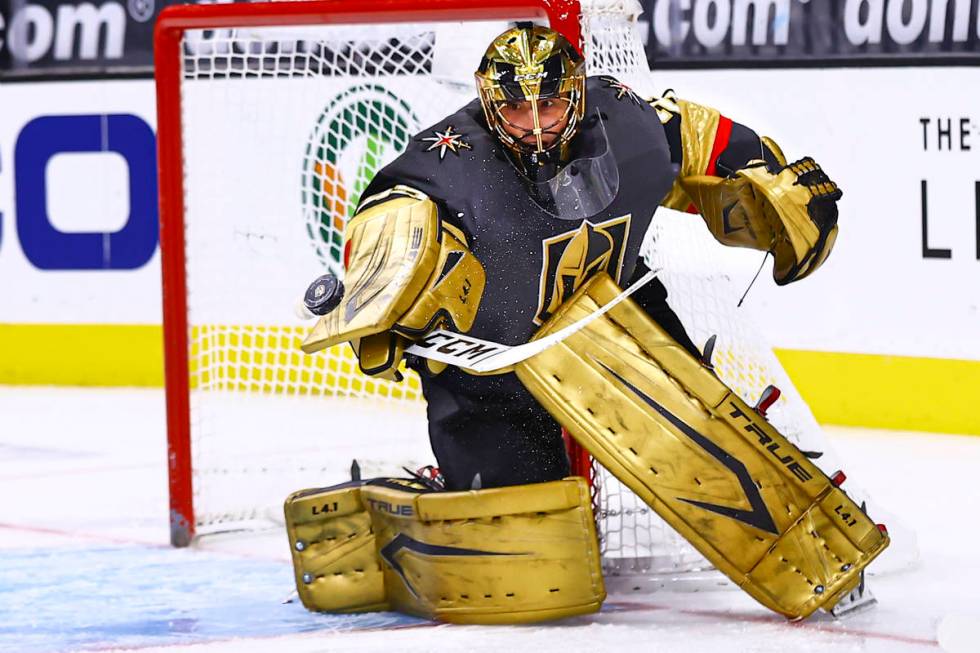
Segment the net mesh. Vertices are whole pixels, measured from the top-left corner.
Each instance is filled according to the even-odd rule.
[[[402,24],[341,27],[199,30],[186,33],[183,45],[182,117],[185,187],[185,240],[190,361],[192,457],[195,510],[199,534],[278,521],[280,499],[298,487],[318,485],[347,473],[351,460],[332,456],[329,442],[363,432],[378,433],[386,455],[363,473],[398,474],[403,464],[418,466],[429,460],[420,385],[413,373],[399,384],[362,377],[347,346],[305,357],[298,348],[308,326],[292,315],[292,305],[305,283],[327,270],[342,274],[342,231],[372,175],[404,149],[410,137],[474,97],[472,77],[484,44],[508,25],[495,22],[458,24]],[[695,217],[660,211],[644,248],[649,266],[662,269],[672,305],[699,345],[716,333],[720,338],[714,361],[721,377],[751,404],[770,382],[785,392],[770,414],[779,428],[806,449],[825,449],[816,423],[744,309],[736,309],[739,291],[724,264],[728,256]],[[598,468],[594,477],[605,566],[610,574],[674,574],[706,568],[704,560],[628,490]],[[613,73],[647,97],[658,93],[633,24],[640,7],[634,2],[585,2],[582,22],[590,74]]]

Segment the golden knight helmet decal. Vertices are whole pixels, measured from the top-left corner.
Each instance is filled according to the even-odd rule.
[[[488,124],[503,144],[516,155],[539,154],[567,144],[575,134],[585,110],[585,61],[579,51],[560,33],[548,28],[521,23],[495,38],[485,53],[475,75],[482,107]],[[528,102],[533,113],[533,126],[515,124],[511,118],[523,102]],[[535,138],[530,143],[505,131],[504,124]],[[558,134],[552,143],[545,144],[541,136],[546,133]]]

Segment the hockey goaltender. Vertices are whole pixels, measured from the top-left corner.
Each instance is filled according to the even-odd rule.
[[[888,544],[888,536],[820,469],[718,379],[667,303],[667,291],[638,255],[656,206],[700,213],[719,242],[771,252],[778,285],[802,279],[824,263],[836,239],[838,188],[810,157],[789,164],[776,143],[714,111],[671,95],[645,101],[613,77],[586,77],[583,57],[563,36],[546,28],[521,23],[493,40],[475,74],[480,97],[414,138],[406,151],[374,177],[345,233],[345,280],[322,276],[307,291],[307,307],[321,317],[302,347],[309,353],[349,341],[366,374],[397,379],[402,361],[421,375],[437,471],[406,479],[379,478],[296,492],[287,499],[285,510],[299,596],[310,610],[349,612],[391,609],[457,623],[520,623],[599,611],[605,593],[588,482],[570,475],[562,428],[742,589],[771,610],[796,619],[836,605],[861,583],[862,571]],[[520,345],[559,333],[551,347],[486,373],[466,367],[489,343]],[[428,337],[438,329],[471,337],[475,347],[461,351]]]

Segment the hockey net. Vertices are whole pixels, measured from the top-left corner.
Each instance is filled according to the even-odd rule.
[[[180,546],[205,533],[266,527],[281,522],[281,501],[291,490],[343,481],[355,457],[364,475],[400,473],[430,461],[420,385],[412,373],[400,384],[363,377],[346,345],[309,357],[298,349],[309,325],[294,317],[292,306],[307,282],[327,270],[341,275],[342,230],[373,173],[403,150],[412,136],[475,97],[471,75],[487,42],[516,18],[550,21],[568,34],[581,28],[590,74],[612,73],[644,95],[654,95],[667,86],[650,73],[634,24],[640,8],[635,3],[592,0],[578,5],[542,5],[474,0],[420,3],[325,2],[198,6],[165,12],[157,29],[157,69],[159,109],[172,540]],[[819,428],[745,310],[736,308],[740,289],[721,263],[728,256],[695,217],[660,210],[644,249],[652,267],[660,268],[673,305],[698,345],[718,333],[714,362],[721,376],[751,405],[769,383],[782,388],[783,396],[769,414],[774,424],[805,449],[826,450]],[[596,468],[593,477],[606,571],[610,574],[653,579],[684,576],[707,568],[702,558],[616,480]]]

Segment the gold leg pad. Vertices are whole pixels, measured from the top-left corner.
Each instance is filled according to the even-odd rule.
[[[887,546],[888,539],[856,504],[784,437],[671,338],[629,298],[580,331],[515,368],[517,375],[534,396],[600,463],[638,495],[721,571],[764,605],[791,618],[805,617],[855,586],[861,570]],[[620,292],[610,277],[601,273],[587,283],[545,325],[537,337],[551,333],[597,310]]]
[[[395,487],[374,485],[364,488],[364,497],[372,513],[384,568],[389,601],[397,610],[455,623],[488,624],[522,623],[561,618],[598,611],[605,596],[589,487],[580,477],[555,482],[476,491],[411,494]]]
[[[385,610],[389,607],[385,595],[384,582],[370,516],[362,504],[360,483],[353,483],[335,487],[295,492],[287,498],[285,505],[286,522],[298,593],[304,606],[313,611],[354,612]]]
[[[304,605],[313,611],[346,612],[389,609],[448,622],[474,624],[514,624],[556,619],[599,611],[605,596],[590,490],[583,478],[570,478],[555,482],[466,492],[432,492],[413,482],[399,479],[380,479],[294,493],[286,501],[286,519],[299,593]]]

